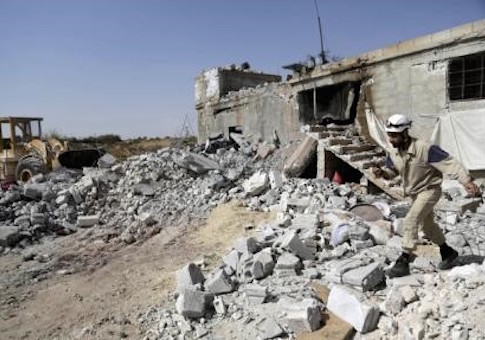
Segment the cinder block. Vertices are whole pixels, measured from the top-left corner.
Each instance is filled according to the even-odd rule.
[[[209,279],[205,282],[205,290],[210,293],[217,295],[227,293],[234,291],[234,284],[230,278],[226,276],[224,270],[220,269],[214,275],[214,276]]]
[[[304,245],[297,235],[296,231],[289,231],[283,235],[281,242],[281,246],[283,249],[287,249],[300,258],[307,260],[314,259],[314,255],[312,251]]]
[[[376,329],[379,317],[379,308],[376,306],[366,301],[365,297],[357,291],[341,286],[335,286],[330,293],[327,305],[327,309],[345,321],[349,323],[359,332],[364,334],[365,333],[370,332]]]
[[[254,304],[261,304],[265,302],[267,297],[268,297],[268,289],[267,287],[256,284],[249,284],[244,287],[244,293],[246,298],[249,303]]]
[[[199,318],[204,316],[206,312],[206,306],[210,297],[202,291],[189,289],[185,289],[179,296],[176,302],[176,306],[177,312],[185,317],[190,318]]]
[[[202,284],[205,280],[204,276],[201,271],[199,267],[193,263],[190,263],[185,266],[177,271],[176,275],[176,279],[177,283],[176,290],[177,292],[181,292],[185,289],[189,289],[198,284]]]
[[[372,289],[385,280],[384,272],[381,263],[375,262],[368,265],[355,269],[349,271],[343,274],[342,278],[342,282],[348,284],[353,285],[359,287],[364,291]]]
[[[285,321],[288,326],[294,333],[298,334],[302,332],[309,331],[313,331],[318,329],[322,326],[323,322],[321,311],[318,302],[314,299],[306,299],[302,301],[302,302],[290,305],[286,308],[287,310],[287,315]]]

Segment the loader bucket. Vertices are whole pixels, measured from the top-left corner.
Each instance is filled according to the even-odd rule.
[[[102,157],[104,153],[101,149],[82,149],[80,150],[71,150],[63,152],[58,156],[58,160],[61,165],[67,168],[76,169],[81,169],[84,167],[91,167],[96,166],[98,159]]]

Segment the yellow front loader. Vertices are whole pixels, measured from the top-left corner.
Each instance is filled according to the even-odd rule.
[[[42,140],[42,135],[41,122],[44,118],[34,117],[0,117],[0,180],[7,182],[26,182],[35,175],[40,173],[44,174],[53,170],[61,166],[65,166],[69,168],[81,168],[84,166],[93,166],[102,155],[102,151],[97,149],[77,150],[68,151],[67,142],[61,143],[58,139],[52,138],[46,141]]]

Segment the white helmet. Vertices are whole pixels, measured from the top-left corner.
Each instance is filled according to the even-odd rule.
[[[385,128],[386,132],[390,132],[401,133],[407,129],[409,129],[411,126],[412,121],[407,117],[404,115],[399,114],[395,114],[388,118]]]

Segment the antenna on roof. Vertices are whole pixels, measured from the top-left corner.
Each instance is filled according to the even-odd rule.
[[[318,7],[317,0],[314,0],[315,7],[317,15],[318,21],[319,31],[320,37],[321,49],[320,56],[322,60],[322,64],[326,64],[328,61],[326,57],[324,49],[323,36],[321,22],[319,11]]]

